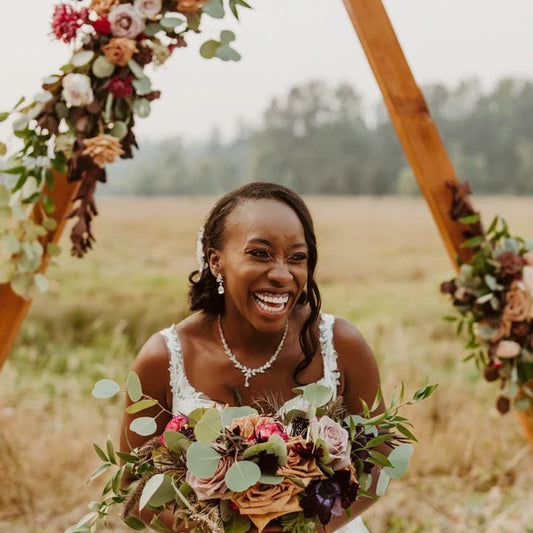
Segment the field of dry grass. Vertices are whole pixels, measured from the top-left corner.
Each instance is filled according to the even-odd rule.
[[[533,493],[530,488],[533,459],[514,414],[500,416],[494,411],[495,387],[482,381],[471,365],[462,362],[463,348],[441,317],[449,312],[449,304],[438,292],[439,282],[454,274],[426,205],[420,198],[308,198],[316,222],[319,245],[319,279],[325,310],[347,317],[359,327],[374,350],[379,361],[385,393],[390,395],[393,386],[403,380],[411,393],[427,380],[440,383],[437,392],[428,400],[404,413],[413,420],[419,440],[410,470],[404,479],[393,483],[389,493],[364,516],[371,533],[524,533],[533,531]],[[195,267],[195,236],[212,199],[110,199],[100,199],[101,212],[94,226],[98,241],[95,249],[83,262],[63,254],[49,274],[55,281],[47,294],[37,296],[16,347],[0,376],[0,533],[58,533],[84,514],[88,502],[98,498],[100,484],[86,484],[86,479],[98,462],[91,443],[103,444],[107,434],[116,435],[121,408],[118,402],[99,403],[89,395],[93,383],[104,376],[123,380],[136,350],[149,335],[186,315],[186,275]],[[513,232],[531,236],[531,198],[498,198],[476,200],[487,223],[495,212],[507,218]],[[126,531],[117,520],[111,520],[107,532]]]

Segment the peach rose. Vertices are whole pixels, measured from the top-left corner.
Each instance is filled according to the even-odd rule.
[[[311,423],[311,427],[314,434],[315,430],[318,437],[324,441],[328,450],[330,456],[327,464],[334,470],[340,470],[348,467],[351,463],[350,457],[351,447],[348,432],[328,416],[323,416],[318,419],[314,419]]]
[[[530,300],[533,300],[533,266],[524,266],[522,273],[523,278],[523,282],[527,291],[529,292],[530,296]],[[533,304],[530,310],[530,314],[529,318],[533,320]]]
[[[110,10],[117,5],[118,5],[120,0],[92,0],[91,5],[90,3],[89,9],[93,10],[99,15],[105,17],[109,14]]]
[[[207,2],[204,0],[178,0],[176,8],[178,12],[185,13],[195,13],[199,11],[203,6]]]
[[[517,343],[513,341],[507,340],[501,340],[498,344],[496,348],[495,355],[500,358],[509,359],[518,356],[521,350],[521,346]]]
[[[518,322],[529,319],[531,307],[531,296],[524,283],[517,280],[512,282],[511,287],[505,296],[506,302],[502,315],[508,320]]]
[[[261,533],[268,523],[272,520],[278,517],[289,513],[301,511],[298,495],[304,489],[287,479],[277,485],[273,485],[257,483],[244,492],[236,493],[231,499],[234,504],[237,505],[240,514],[248,517],[254,524]]]
[[[210,478],[198,478],[188,471],[186,474],[186,481],[193,489],[199,501],[203,501],[211,499],[217,499],[222,498],[226,491],[228,490],[225,481],[225,475],[227,471],[234,463],[233,457],[223,456],[220,460],[214,475]]]
[[[136,44],[136,42],[130,39],[122,37],[115,37],[110,40],[110,42],[102,47],[106,59],[113,64],[121,66],[125,66],[132,57],[134,53],[138,51]]]
[[[240,436],[248,440],[255,439],[255,431],[256,427],[269,423],[276,422],[273,418],[256,415],[249,415],[234,419],[231,425],[228,426],[228,430],[232,431],[237,428],[241,429],[240,430]]]
[[[102,134],[95,137],[84,140],[85,148],[82,153],[91,157],[96,165],[103,167],[107,163],[112,163],[116,158],[124,153],[119,140],[115,137],[106,134]]]
[[[309,458],[305,458],[295,452],[295,446],[299,444],[305,447],[305,441],[299,437],[293,440],[291,439],[287,444],[287,448],[288,452],[287,457],[287,463],[278,469],[276,473],[279,475],[288,476],[296,476],[306,487],[312,479],[322,477],[323,473],[318,466],[314,457]]]

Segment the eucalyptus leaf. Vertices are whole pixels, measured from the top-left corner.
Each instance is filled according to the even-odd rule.
[[[330,388],[326,386],[315,383],[302,387],[303,397],[311,404],[317,407],[320,407],[326,404],[331,400],[332,396],[332,392]]]
[[[218,47],[215,56],[224,61],[238,61],[241,59],[241,55],[235,50],[227,45],[223,44]]]
[[[176,17],[163,17],[159,22],[160,26],[166,30],[170,30],[175,28],[183,24],[184,24],[184,20]]]
[[[121,391],[120,385],[116,382],[112,380],[108,379],[102,379],[97,382],[94,386],[92,390],[92,394],[95,398],[102,399],[106,399],[111,397],[115,395]]]
[[[92,65],[92,71],[94,75],[98,78],[102,79],[110,77],[113,73],[115,69],[115,65],[106,59],[103,55],[99,55]]]
[[[34,101],[44,104],[48,102],[53,99],[53,95],[51,92],[47,91],[43,91],[38,93],[34,96]]]
[[[202,44],[199,51],[200,51],[201,56],[207,59],[211,59],[211,58],[215,57],[217,51],[221,43],[215,40],[208,40]]]
[[[407,470],[413,450],[412,445],[405,443],[399,445],[388,455],[388,459],[392,466],[385,466],[383,470],[390,478],[395,479],[401,478]]]
[[[380,473],[376,489],[376,495],[380,497],[384,495],[389,484],[391,479],[383,469]]]
[[[218,466],[221,456],[209,444],[203,443],[195,442],[187,449],[187,467],[190,472],[197,477],[202,478],[209,478],[213,476]]]
[[[138,518],[134,516],[131,515],[124,519],[123,518],[123,522],[129,527],[134,530],[144,530],[146,527],[144,523]]]
[[[208,443],[216,439],[221,433],[222,428],[220,411],[214,407],[206,410],[201,420],[196,425],[194,429],[194,433],[198,442]]]
[[[10,281],[10,285],[13,291],[24,298],[28,297],[31,288],[33,284],[33,278],[30,274],[23,273],[14,276]]]
[[[128,128],[125,122],[119,121],[115,121],[111,130],[110,133],[112,136],[117,138],[121,140],[126,136],[128,132]]]
[[[149,116],[151,109],[149,100],[145,98],[136,98],[133,104],[133,111],[138,117],[142,118],[146,118]]]
[[[8,112],[0,112],[0,123],[6,120],[10,115],[10,113]]]
[[[267,441],[253,445],[245,449],[243,454],[243,458],[246,459],[257,455],[262,452],[272,449],[276,443]]]
[[[220,35],[220,40],[222,44],[227,45],[236,39],[235,33],[231,31],[227,30],[223,30]]]
[[[82,67],[88,64],[92,60],[94,56],[94,52],[89,50],[81,50],[73,55],[71,60],[71,64],[76,67]]]
[[[2,246],[5,251],[9,254],[13,254],[18,253],[21,249],[21,243],[12,233],[8,233],[3,236],[2,241]]]
[[[163,29],[160,24],[156,23],[151,23],[145,26],[144,34],[145,32],[148,36],[152,37],[156,35],[158,33],[163,30]]]
[[[133,80],[132,84],[136,91],[137,95],[143,96],[148,94],[152,92],[150,79],[147,76],[142,78]]]
[[[131,422],[129,426],[130,430],[142,436],[148,436],[154,434],[157,430],[157,425],[155,421],[152,417],[138,417]]]
[[[241,492],[246,490],[253,485],[258,482],[261,476],[261,471],[257,464],[244,460],[235,462],[227,471],[225,475],[225,482],[229,489],[235,492]]]
[[[134,371],[130,371],[127,376],[126,385],[128,395],[132,402],[136,402],[140,400],[142,396],[142,386],[140,380],[138,376]]]
[[[139,401],[138,401],[128,406],[125,410],[125,412],[129,414],[133,414],[141,411],[151,407],[157,404],[157,401],[152,399],[147,399]]]
[[[143,489],[139,503],[139,509],[142,509],[148,505],[152,507],[159,507],[175,499],[175,490],[172,485],[170,477],[164,474],[157,474],[150,478]]]
[[[203,12],[208,15],[214,18],[220,19],[224,17],[224,8],[222,0],[211,0],[203,6]]]
[[[186,436],[181,433],[174,431],[165,431],[163,435],[166,446],[171,452],[179,454],[186,452],[189,447],[192,443]]]
[[[225,408],[221,410],[222,427],[230,426],[234,419],[246,416],[253,415],[258,415],[258,411],[254,408],[247,406],[232,407],[234,406]]]
[[[128,65],[131,71],[132,71],[136,78],[140,79],[145,77],[146,76],[143,69],[135,60],[131,59],[128,61]]]
[[[272,475],[262,474],[259,480],[259,482],[264,484],[275,485],[279,484],[284,480],[284,476],[276,475]]]

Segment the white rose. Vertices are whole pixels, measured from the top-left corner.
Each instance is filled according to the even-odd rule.
[[[160,12],[162,5],[162,0],[135,0],[134,7],[144,16],[148,18],[152,18],[156,16]]]
[[[88,105],[92,103],[94,99],[94,95],[91,86],[91,82],[89,77],[85,75],[77,73],[68,73],[63,79],[62,86],[63,84],[63,97],[67,103],[77,107]]]

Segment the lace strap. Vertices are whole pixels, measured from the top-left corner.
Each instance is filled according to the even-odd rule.
[[[323,365],[324,371],[323,382],[326,386],[330,387],[333,392],[333,398],[336,398],[337,389],[340,384],[340,374],[337,363],[337,353],[334,346],[333,335],[335,316],[330,314],[321,313],[321,318],[319,326],[320,342],[323,360]]]
[[[171,326],[160,331],[160,333],[164,338],[169,354],[169,365],[170,383],[173,399],[177,391],[181,388],[180,381],[185,376],[181,343],[178,336],[175,331],[174,325]]]

